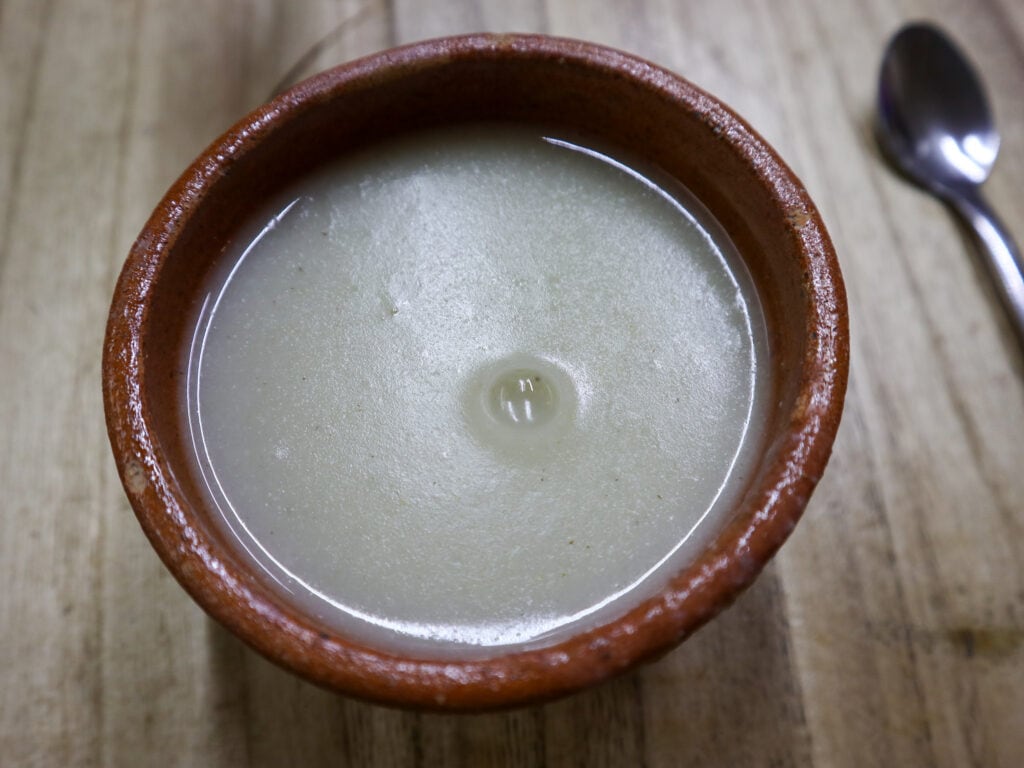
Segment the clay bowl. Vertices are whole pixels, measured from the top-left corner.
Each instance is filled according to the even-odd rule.
[[[212,616],[269,659],[320,685],[360,698],[400,706],[454,710],[480,710],[543,701],[592,685],[665,653],[732,602],[749,585],[794,528],[827,461],[840,416],[848,368],[848,332],[844,290],[836,257],[821,219],[799,181],[764,140],[726,106],[678,76],[633,56],[582,42],[538,36],[478,35],[430,41],[381,53],[317,75],[246,116],[205,151],[169,190],[135,242],[116,287],[104,346],[103,381],[108,434],[127,495],[152,546],[185,589]],[[183,376],[181,351],[192,330],[187,321],[201,280],[237,224],[256,203],[325,160],[388,134],[474,119],[526,121],[567,126],[633,152],[677,177],[703,202],[731,236],[755,280],[768,325],[773,390],[765,440],[747,489],[715,542],[659,594],[607,624],[549,647],[515,652],[485,660],[401,658],[349,640],[286,603],[240,559],[211,521],[211,512],[192,472],[179,404]]]

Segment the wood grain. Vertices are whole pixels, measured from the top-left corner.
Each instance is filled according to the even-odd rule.
[[[987,191],[1020,240],[1024,240],[1024,6],[1014,0],[821,0],[727,0],[713,4],[676,0],[491,2],[486,0],[137,1],[3,0],[0,14],[0,582],[0,766],[280,765],[459,766],[1024,766],[1024,362],[968,239],[940,205],[892,176],[879,159],[868,129],[878,57],[887,36],[906,19],[932,18],[950,29],[984,73],[1005,140]],[[854,333],[849,402],[832,463],[797,532],[765,574],[728,612],[658,663],[560,703],[502,714],[460,717],[404,713],[353,702],[313,688],[259,658],[204,616],[169,577],[147,545],[126,504],[108,450],[100,402],[99,353],[111,289],[130,243],[165,188],[203,146],[287,79],[400,42],[477,30],[546,32],[610,43],[671,67],[738,108],[803,177],[829,225],[846,274]]]

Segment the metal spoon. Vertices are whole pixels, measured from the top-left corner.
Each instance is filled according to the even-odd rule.
[[[889,161],[915,183],[945,201],[974,232],[1022,348],[1024,348],[1024,261],[1008,230],[985,202],[980,190],[995,161],[1000,141],[982,84],[968,61],[948,37],[931,24],[915,23],[902,27],[888,43],[881,65],[875,131],[879,145]]]

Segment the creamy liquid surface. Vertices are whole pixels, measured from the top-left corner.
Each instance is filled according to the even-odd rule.
[[[654,592],[719,530],[721,515],[744,480],[763,404],[765,353],[763,319],[743,268],[704,211],[680,189],[664,188],[598,152],[524,128],[476,126],[390,141],[319,172],[288,191],[241,235],[209,285],[188,357],[187,413],[199,469],[231,535],[283,593],[330,626],[377,647],[434,656],[487,656],[510,644],[543,645],[612,618]]]

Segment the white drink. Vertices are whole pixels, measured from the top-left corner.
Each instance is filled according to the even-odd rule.
[[[748,455],[757,439],[767,367],[762,315],[745,271],[705,212],[681,190],[652,181],[597,153],[526,128],[476,126],[388,142],[327,168],[290,190],[240,237],[209,284],[189,357],[187,411],[200,468],[232,537],[294,601],[348,635],[380,647],[438,657],[491,655],[507,644],[546,644],[614,617],[654,592],[713,536],[746,476]]]

